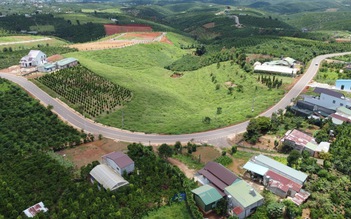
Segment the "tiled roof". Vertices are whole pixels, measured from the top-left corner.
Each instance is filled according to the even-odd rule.
[[[306,134],[298,130],[295,129],[291,131],[288,131],[285,135],[283,139],[285,140],[289,140],[295,142],[295,144],[300,145],[305,147],[309,142],[315,142],[315,139],[313,137]]]
[[[127,155],[122,152],[116,151],[117,152],[112,152],[103,156],[103,158],[108,158],[114,161],[120,168],[124,168],[135,162]]]

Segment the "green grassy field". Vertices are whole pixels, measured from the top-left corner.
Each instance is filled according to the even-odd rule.
[[[133,100],[121,109],[104,117],[97,117],[97,121],[111,126],[122,127],[122,109],[124,116],[124,129],[135,131],[141,131],[149,133],[188,133],[207,130],[225,126],[243,121],[265,110],[280,99],[285,94],[283,90],[272,89],[270,92],[267,87],[257,81],[257,75],[251,75],[243,72],[239,67],[228,62],[221,64],[219,69],[215,64],[193,72],[184,72],[183,76],[179,78],[169,77],[174,73],[163,68],[186,53],[174,45],[161,44],[146,44],[113,50],[67,53],[66,57],[74,57],[79,59],[80,63],[96,73],[105,77],[113,82],[125,87],[133,92]],[[234,86],[232,94],[228,94],[228,84],[230,80],[234,85],[242,85],[244,91],[239,93]],[[206,117],[210,117],[211,121],[208,125],[202,121]],[[292,78],[284,78],[284,83],[290,83]],[[217,107],[222,107],[222,114],[217,114]],[[216,79],[216,83],[211,82],[213,75]],[[255,111],[251,113],[253,103]],[[217,85],[219,89],[215,90]]]
[[[22,36],[18,35],[20,36],[12,36],[0,37],[0,43],[4,43],[17,42],[16,44],[2,45],[0,45],[0,50],[1,50],[6,47],[7,48],[11,47],[14,50],[19,50],[31,48],[41,46],[47,46],[48,43],[51,46],[62,46],[67,44],[68,43],[63,40],[59,39],[50,37],[52,39],[46,40],[33,42],[19,43],[22,41],[34,40],[43,39],[47,37],[45,36]]]
[[[43,36],[24,35],[22,36],[6,36],[0,37],[0,43],[17,42],[21,41],[32,40],[44,38]]]
[[[52,25],[38,25],[34,26],[30,26],[29,28],[31,31],[46,32],[55,32],[55,27]]]
[[[170,206],[165,206],[161,208],[156,211],[151,212],[148,216],[142,218],[145,219],[176,219],[180,218],[185,219],[190,219],[192,218],[188,211],[186,207],[185,202],[181,202],[183,203],[174,203]]]
[[[85,24],[89,22],[96,23],[103,23],[101,24],[109,23],[113,23],[111,20],[102,18],[95,17],[88,14],[80,13],[69,13],[67,14],[55,14],[55,17],[63,18],[66,20],[70,20],[73,25],[78,25],[77,20],[78,20],[80,24]]]

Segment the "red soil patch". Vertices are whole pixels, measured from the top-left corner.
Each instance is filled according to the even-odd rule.
[[[53,55],[47,58],[48,62],[55,62],[63,59],[64,57],[62,55],[56,54],[54,55]]]
[[[148,40],[147,39],[151,40],[161,35],[161,33],[159,32],[149,32],[145,33],[127,33],[122,37],[125,38],[140,38],[144,39]]]
[[[162,36],[162,37],[160,41],[160,42],[169,44],[173,45],[173,44],[166,36]]]
[[[71,48],[75,48],[81,51],[88,50],[99,50],[117,48],[121,48],[127,46],[133,45],[134,44],[133,42],[125,41],[115,41],[109,40],[111,41],[104,41],[87,43],[79,44],[75,44],[68,46]]]
[[[148,32],[152,31],[152,27],[147,25],[138,24],[122,25],[106,24],[104,26],[106,34],[107,35],[112,35],[117,33],[134,32]]]
[[[350,42],[351,40],[350,39],[340,38],[336,38],[335,41],[339,43],[348,42]]]
[[[74,163],[76,168],[77,169],[90,163],[94,161],[100,161],[102,156],[111,152],[116,151],[122,151],[127,150],[127,147],[128,143],[118,142],[115,141],[111,139],[102,139],[104,140],[100,140],[81,145],[74,148],[71,148],[67,149],[57,152],[58,154],[63,155]]]
[[[179,78],[183,76],[183,73],[174,73],[170,76],[173,78]]]

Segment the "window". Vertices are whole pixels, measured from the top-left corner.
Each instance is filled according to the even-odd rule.
[[[343,103],[340,103],[340,106],[343,106]]]
[[[337,103],[335,102],[337,101],[333,100],[333,104]]]

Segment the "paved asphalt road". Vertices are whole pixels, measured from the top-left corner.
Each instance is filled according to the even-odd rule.
[[[145,144],[152,143],[175,143],[176,141],[187,142],[191,140],[198,142],[210,142],[216,139],[225,139],[229,136],[237,133],[241,133],[245,131],[248,124],[248,121],[242,123],[219,129],[199,133],[176,135],[169,135],[147,134],[123,130],[102,125],[85,118],[55,99],[51,97],[31,82],[23,77],[5,73],[0,73],[0,77],[5,78],[18,84],[38,99],[45,105],[51,105],[54,107],[54,111],[64,120],[76,127],[83,129],[88,132],[96,134],[101,134],[106,137],[128,142],[140,142]],[[310,66],[306,72],[287,94],[275,105],[260,115],[263,116],[271,116],[272,113],[284,108],[290,104],[292,99],[298,96],[316,74],[321,61],[326,58],[347,54],[351,54],[351,52],[332,54],[319,56],[313,59]]]

